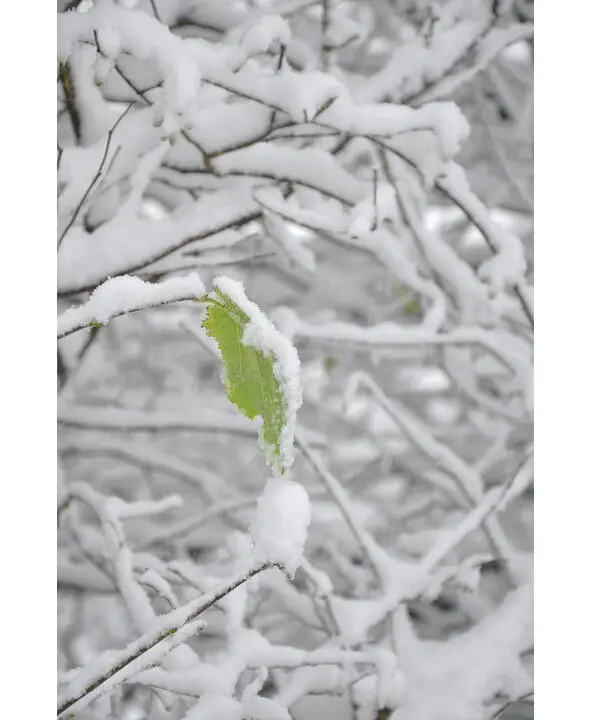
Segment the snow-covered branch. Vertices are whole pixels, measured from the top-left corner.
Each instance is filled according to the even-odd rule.
[[[414,0],[233,2],[83,0],[58,3],[57,140],[58,449],[59,718],[89,713],[98,718],[165,714],[172,720],[342,718],[346,720],[450,720],[488,718],[508,701],[530,692],[533,453],[533,231],[531,205],[533,18],[522,3]]]
[[[180,278],[172,278],[157,284],[148,283],[132,276],[121,276],[108,280],[93,291],[89,299],[83,304],[65,311],[58,319],[57,335],[59,339],[86,327],[103,327],[114,317],[148,308],[186,300],[196,300],[205,293],[205,288],[198,275],[193,274]]]

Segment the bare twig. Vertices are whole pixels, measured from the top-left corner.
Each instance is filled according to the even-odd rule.
[[[130,103],[119,117],[111,128],[108,133],[104,151],[99,165],[96,172],[69,220],[58,239],[58,249],[69,231],[74,224],[83,206],[91,192],[100,178],[110,149],[113,134],[119,124],[132,107],[134,103]]]
[[[474,94],[477,108],[486,132],[490,140],[490,144],[493,151],[497,158],[499,166],[511,187],[515,190],[524,203],[526,208],[533,213],[534,206],[533,201],[509,165],[509,161],[500,145],[499,139],[496,134],[487,115],[487,110],[485,100],[481,88],[476,84],[474,87]]]
[[[485,224],[472,210],[466,203],[461,195],[447,176],[435,178],[435,186],[450,200],[459,207],[481,233],[491,252],[495,254],[499,251],[492,238],[493,234],[491,222],[487,217]],[[533,312],[525,295],[524,289],[519,285],[515,285],[513,289],[531,328],[534,329],[534,317]],[[380,147],[400,157],[410,166],[420,173],[419,168],[415,162],[398,148],[394,148],[373,135],[370,139]]]
[[[371,226],[371,231],[375,231],[378,226],[378,209],[377,205],[378,201],[377,193],[378,183],[378,171],[377,167],[374,167],[372,173],[372,191],[373,195],[372,198],[373,202],[374,214],[373,220]]]
[[[157,7],[156,0],[150,0],[150,4],[154,15],[156,19],[160,22],[162,22],[159,12]]]
[[[195,301],[198,299],[191,295],[184,297],[176,297],[169,300],[165,300],[141,307],[127,309],[114,313],[110,319],[111,319],[141,311],[184,301]],[[57,338],[61,339],[81,330],[87,328],[100,329],[105,324],[94,321],[82,322],[57,333]]]
[[[270,567],[268,563],[252,565],[221,584],[218,587],[177,609],[159,618],[154,627],[117,654],[114,660],[110,658],[105,669],[105,658],[101,656],[84,668],[84,677],[90,678],[79,684],[74,678],[60,699],[57,713],[58,717],[63,717],[67,711],[80,710],[101,694],[104,686],[118,680],[123,681],[134,672],[144,669],[137,661],[152,650],[161,647],[163,652],[159,656],[187,639],[185,635],[194,633],[197,626],[193,623],[200,615],[246,581]],[[178,642],[168,648],[170,636],[174,636],[179,632]],[[179,633],[185,627],[190,633]],[[150,663],[155,662],[150,652]],[[96,673],[92,671],[92,666],[96,666]],[[135,670],[134,663],[138,666]]]
[[[499,720],[505,715],[506,711],[510,709],[512,705],[524,702],[530,699],[533,704],[534,691],[531,692],[524,694],[517,698],[509,700],[496,711],[490,718],[490,720]]]
[[[329,68],[330,64],[330,56],[331,46],[329,45],[327,37],[331,22],[332,0],[322,0],[321,29],[321,69],[326,72]]]
[[[81,138],[81,121],[79,111],[76,102],[76,96],[71,69],[69,63],[59,63],[59,79],[63,87],[65,106],[71,121],[75,139],[78,144]]]
[[[368,536],[355,516],[351,503],[343,487],[336,477],[327,468],[322,459],[298,433],[295,439],[295,443],[314,469],[324,486],[339,508],[352,533],[366,557],[370,568],[377,579],[381,577],[374,561],[373,548],[373,543],[369,542]]]

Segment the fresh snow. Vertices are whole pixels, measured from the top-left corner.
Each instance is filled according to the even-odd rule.
[[[398,218],[396,193],[394,189],[389,183],[377,182],[375,189],[370,196],[355,205],[351,212],[351,220],[349,228],[349,235],[353,237],[361,237],[378,229],[388,219]]]
[[[282,478],[270,478],[266,484],[264,490],[257,503],[256,515],[250,530],[254,545],[255,556],[259,561],[279,564],[292,577],[295,573],[301,562],[311,516],[311,507],[308,494],[301,484]]]
[[[243,716],[242,707],[241,703],[228,696],[211,693],[205,693],[191,709],[183,716],[183,720],[222,720],[242,720]]]
[[[230,33],[227,38],[228,42],[237,44],[241,52],[236,59],[234,66],[235,71],[241,68],[249,58],[269,51],[278,45],[288,46],[291,36],[291,31],[288,23],[280,15],[269,14],[256,16]]]
[[[527,161],[531,102],[530,61],[514,57],[533,35],[533,24],[505,18],[513,1],[403,1],[395,14],[385,4],[298,0],[215,0],[90,0],[58,16],[58,63],[66,63],[73,82],[74,107],[64,107],[66,83],[59,81],[58,158],[58,325],[60,371],[58,495],[60,622],[65,615],[59,661],[60,718],[76,715],[144,717],[140,706],[155,698],[155,710],[182,720],[275,720],[332,716],[374,720],[388,710],[399,720],[486,720],[505,700],[531,692],[532,600],[529,524],[533,447],[531,220],[530,196],[517,198],[519,222],[495,206],[506,201],[498,177],[482,177],[480,119],[474,122],[468,89],[483,82],[504,99],[519,138],[497,137],[517,172]],[[278,455],[262,441],[260,426],[226,407],[215,370],[222,358],[184,319],[200,309],[192,302],[213,285],[247,314],[242,342],[270,358],[287,410]],[[145,355],[143,322],[120,321],[91,346],[82,328],[104,325],[116,316],[172,302],[180,306],[148,315],[145,331],[160,338]],[[274,475],[258,491],[256,433]],[[440,613],[433,601],[450,593],[458,612]],[[303,383],[307,395],[304,411],[320,432],[300,428]],[[490,559],[505,561],[501,580],[482,569]],[[242,283],[217,275],[229,264]],[[206,616],[210,633],[194,641]],[[200,344],[179,333],[179,319]],[[296,443],[303,463],[292,472]],[[146,397],[155,377],[163,390]],[[484,181],[482,201],[470,188]],[[138,98],[121,73],[142,89]],[[417,601],[420,619],[409,617]]]
[[[70,12],[58,14],[58,57],[63,63],[79,50],[80,44],[86,42],[93,44],[96,31],[100,48],[110,57],[114,58],[122,52],[128,52],[139,60],[155,62],[164,76],[164,112],[168,119],[181,116],[196,98],[201,82],[200,68],[187,42],[177,37],[164,25],[146,13],[127,10],[108,1],[94,6],[85,13]]]
[[[66,310],[58,319],[57,336],[61,338],[79,329],[96,324],[105,325],[113,318],[123,314],[163,304],[196,298],[205,294],[205,288],[199,276],[193,273],[184,277],[171,278],[159,283],[145,282],[134,276],[120,276],[108,280],[94,290],[88,300],[82,305]]]
[[[111,277],[141,269],[194,241],[213,235],[253,217],[258,212],[258,205],[247,191],[223,189],[213,193],[207,193],[190,207],[182,208],[176,213],[157,222],[139,217],[130,217],[128,213],[120,212],[109,222],[101,226],[92,233],[88,233],[75,225],[64,239],[58,255],[58,293],[65,295],[91,289]]]
[[[276,101],[295,123],[307,123],[318,117],[322,124],[325,115],[320,116],[323,108],[327,108],[328,104],[340,98],[350,103],[350,97],[346,88],[334,76],[319,72],[297,73],[286,70],[280,75],[281,83],[274,95]]]

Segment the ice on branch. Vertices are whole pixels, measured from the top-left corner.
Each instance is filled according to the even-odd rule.
[[[311,507],[308,494],[301,484],[282,478],[271,478],[267,482],[264,490],[257,503],[256,516],[250,530],[254,545],[254,551],[257,561],[275,563],[281,566],[292,577],[300,565],[311,516]]]
[[[82,305],[68,309],[58,318],[57,337],[61,338],[84,327],[105,325],[113,318],[124,314],[159,305],[185,300],[193,299],[204,294],[205,289],[201,280],[195,272],[184,277],[172,278],[157,284],[150,283],[133,276],[125,275],[109,279],[94,290],[88,300]]]
[[[228,398],[250,419],[260,418],[259,443],[268,463],[275,474],[281,474],[292,465],[296,414],[302,403],[302,392],[299,375],[300,363],[296,349],[275,327],[258,306],[247,298],[241,283],[222,276],[213,281],[215,290],[206,300],[207,309],[203,324],[208,334],[217,341],[224,361],[224,382]]]

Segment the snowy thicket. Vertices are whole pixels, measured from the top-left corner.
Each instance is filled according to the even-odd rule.
[[[533,321],[532,124],[533,2],[522,0],[61,0],[58,4],[57,94],[58,292],[58,718],[136,720],[321,720],[486,720],[528,710],[532,687]],[[237,306],[245,330],[234,346],[245,398],[281,427],[278,465],[259,453],[260,423],[246,419],[224,394],[228,370],[217,343],[201,326],[206,302],[214,303],[216,288]],[[253,401],[247,364],[269,359],[280,400],[263,383]]]

